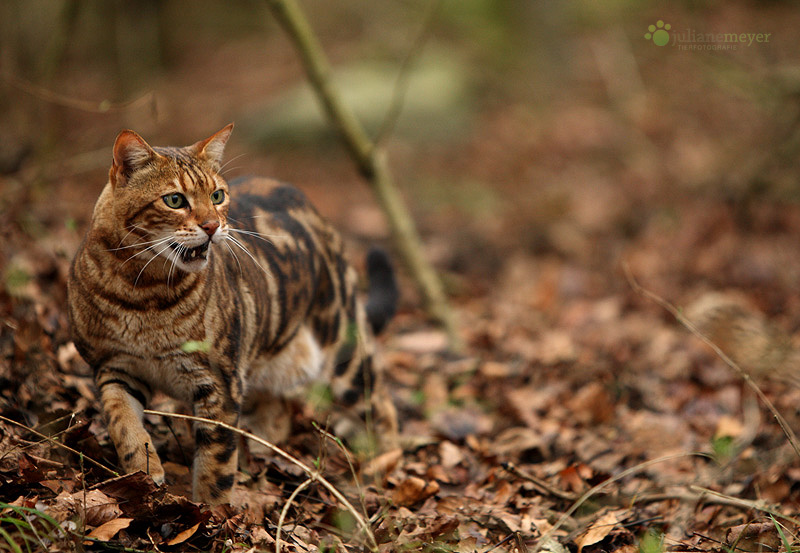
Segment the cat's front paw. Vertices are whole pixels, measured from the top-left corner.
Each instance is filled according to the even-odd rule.
[[[165,480],[165,473],[157,453],[151,442],[146,441],[143,446],[136,446],[132,450],[125,453],[120,452],[120,460],[125,473],[131,473],[139,471],[149,474],[157,485],[162,485]]]

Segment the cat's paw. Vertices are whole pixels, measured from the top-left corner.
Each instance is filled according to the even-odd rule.
[[[119,451],[120,461],[125,473],[131,473],[140,471],[150,475],[154,482],[158,485],[162,485],[165,480],[165,472],[158,456],[152,444],[148,440],[144,446],[137,446],[126,453]]]

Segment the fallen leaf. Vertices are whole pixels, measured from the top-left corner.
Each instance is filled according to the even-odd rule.
[[[447,338],[446,334],[440,331],[432,330],[423,330],[399,335],[394,341],[393,346],[398,349],[420,354],[427,353],[433,353],[447,349]]]
[[[400,447],[386,452],[372,459],[366,464],[362,470],[362,473],[367,476],[374,477],[383,474],[387,474],[393,470],[403,455],[403,451]]]
[[[569,490],[580,493],[586,489],[586,485],[577,468],[575,465],[572,465],[558,472],[558,475],[560,479]]]
[[[456,407],[446,407],[431,417],[431,425],[442,435],[452,441],[460,441],[473,434],[489,434],[492,429],[494,421],[486,414],[477,408],[472,406]]]
[[[171,546],[182,543],[191,537],[197,530],[200,524],[199,522],[189,528],[179,533],[174,538],[167,542],[167,545]]]
[[[541,435],[540,432],[535,431],[531,428],[515,426],[502,431],[493,442],[492,451],[499,455],[507,455],[513,453],[519,453],[536,449],[541,452],[542,457],[545,457],[548,452],[549,445]]]
[[[411,476],[404,480],[393,490],[392,497],[395,504],[403,506],[411,506],[430,497],[439,491],[439,486],[437,482],[433,481],[426,481],[419,477]]]
[[[727,415],[722,415],[717,422],[717,427],[715,433],[715,438],[725,438],[723,437],[737,438],[741,436],[744,429],[742,422],[737,418]]]
[[[55,504],[47,510],[48,514],[59,521],[63,521],[77,514],[83,514],[85,523],[90,526],[100,526],[108,521],[116,519],[123,514],[116,500],[97,489],[87,491],[81,490],[71,494],[65,491],[59,494],[55,499]]]
[[[577,391],[573,397],[567,403],[567,405],[577,421],[586,424],[596,424],[609,421],[613,417],[615,407],[610,394],[604,385],[598,382],[591,382]]]
[[[449,441],[443,441],[440,445],[439,450],[439,454],[442,466],[449,469],[454,467],[461,463],[464,459],[464,452],[457,446]]]
[[[737,526],[730,528],[727,533],[726,540],[727,544],[731,545],[734,549],[742,551],[776,551],[780,548],[781,540],[775,524],[771,522],[765,522],[763,523],[750,523]]]
[[[592,524],[592,526],[581,536],[576,541],[578,548],[578,552],[580,553],[585,546],[591,545],[602,541],[614,528],[619,521],[615,512],[611,511],[602,516]]]
[[[127,528],[134,519],[128,518],[120,517],[109,521],[102,524],[90,532],[86,537],[101,541],[108,541],[113,537],[121,530]]]

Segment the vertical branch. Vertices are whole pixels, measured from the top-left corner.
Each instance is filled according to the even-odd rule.
[[[268,7],[293,42],[300,56],[311,85],[327,116],[336,129],[361,173],[369,182],[386,216],[391,229],[395,245],[402,258],[407,269],[419,288],[428,314],[442,324],[448,334],[451,347],[457,349],[461,346],[453,313],[445,295],[441,280],[424,256],[420,238],[412,218],[396,187],[384,153],[371,140],[351,109],[343,102],[332,82],[330,65],[321,46],[296,0],[267,0]]]

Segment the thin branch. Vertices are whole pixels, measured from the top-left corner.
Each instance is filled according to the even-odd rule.
[[[26,425],[0,415],[0,420],[16,426],[30,432],[35,435],[43,439],[56,446],[66,450],[76,455],[81,456],[98,467],[103,469],[118,478],[121,475],[112,469],[74,449],[50,437],[31,428]]]
[[[407,269],[419,288],[429,315],[442,324],[448,335],[452,350],[458,350],[462,347],[454,315],[445,294],[441,280],[424,256],[421,239],[411,216],[396,186],[383,151],[375,146],[351,109],[343,101],[331,78],[331,67],[319,42],[296,0],[267,0],[267,5],[294,44],[301,58],[310,83],[325,112],[346,146],[361,173],[369,182],[387,218],[396,247]]]
[[[378,552],[377,542],[366,520],[353,506],[344,495],[317,471],[282,449],[268,441],[239,428],[220,421],[189,415],[150,410],[145,409],[143,413],[161,416],[178,418],[222,427],[254,441],[258,443],[302,469],[310,478],[324,486],[353,516],[368,538],[370,551]]]
[[[84,100],[68,96],[45,88],[20,77],[6,72],[0,72],[0,79],[12,86],[44,101],[54,104],[91,113],[105,113],[124,110],[142,105],[150,105],[152,110],[156,111],[156,99],[154,91],[150,91],[132,100],[121,102],[112,102],[107,100],[97,101]]]
[[[280,553],[280,538],[285,517],[291,505],[299,494],[317,479],[315,477],[311,476],[297,487],[292,493],[286,502],[280,513],[276,529],[275,546],[275,553]]]
[[[590,489],[578,498],[568,510],[564,512],[554,525],[541,536],[536,547],[535,552],[541,550],[542,546],[547,543],[553,533],[565,523],[577,509],[593,496],[611,484],[620,480],[630,475],[641,471],[653,465],[672,460],[687,457],[710,457],[710,455],[699,452],[687,452],[672,455],[668,455],[640,463],[621,472],[613,477],[606,480]]]
[[[423,48],[429,37],[432,26],[443,0],[431,0],[427,6],[418,32],[401,64],[393,90],[389,108],[374,140],[376,145],[382,145],[392,132],[402,111],[403,106],[408,87],[411,70],[421,55]]]
[[[800,457],[800,446],[794,432],[789,426],[787,422],[774,405],[766,396],[757,384],[752,380],[751,376],[734,361],[718,346],[706,336],[673,305],[663,298],[641,286],[634,277],[627,263],[623,263],[623,269],[630,286],[639,294],[650,299],[674,316],[677,321],[714,351],[726,365],[733,369],[756,394],[761,401],[766,405],[776,420],[789,441],[796,454]]]
[[[561,499],[570,501],[574,501],[578,499],[578,495],[564,491],[551,485],[547,482],[524,471],[511,462],[506,462],[501,465],[504,470],[517,477],[530,482],[540,489],[540,491]]]
[[[739,498],[721,493],[716,491],[698,486],[690,486],[690,489],[700,494],[706,494],[715,498],[715,502],[732,506],[760,511],[773,516],[778,517],[791,523],[800,526],[800,520],[784,515],[773,509],[769,508],[763,500],[756,501]]]

